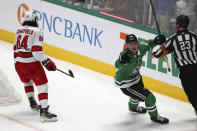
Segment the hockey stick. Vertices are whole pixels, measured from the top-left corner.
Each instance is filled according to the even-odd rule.
[[[56,70],[69,76],[73,78],[75,78],[72,71],[70,70],[67,71],[70,73],[67,73],[59,69],[56,69]]]
[[[161,32],[159,27],[158,22],[156,18],[156,15],[155,10],[153,5],[152,0],[150,0],[151,5],[153,14],[155,21],[158,33],[159,33],[160,36],[161,34]],[[161,45],[161,48],[163,48],[164,58],[166,62],[169,73],[171,71],[168,60],[168,57],[166,56],[165,47],[164,45]]]

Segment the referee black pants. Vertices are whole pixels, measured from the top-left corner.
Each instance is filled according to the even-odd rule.
[[[193,65],[188,65],[184,67],[181,67],[180,70],[179,78],[180,78],[183,88],[190,102],[196,111],[197,109],[197,64],[191,64]]]

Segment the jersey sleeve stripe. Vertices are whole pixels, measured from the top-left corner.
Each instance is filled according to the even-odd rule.
[[[42,51],[42,46],[32,46],[32,51]]]

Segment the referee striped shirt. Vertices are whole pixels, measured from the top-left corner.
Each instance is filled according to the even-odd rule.
[[[185,31],[179,31],[176,33],[170,38],[167,41],[163,46],[154,53],[155,57],[160,58],[164,56],[164,51],[166,54],[173,53],[174,55],[174,56],[176,63],[178,67],[183,67],[189,64],[193,64],[197,63],[197,35],[187,30],[183,30]]]

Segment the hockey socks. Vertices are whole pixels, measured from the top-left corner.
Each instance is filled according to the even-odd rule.
[[[166,124],[169,123],[169,119],[161,116],[159,115],[158,114],[157,109],[155,103],[156,103],[156,99],[154,95],[151,93],[150,93],[146,99],[145,104],[148,110],[149,116],[150,114],[150,119],[154,122],[162,124]]]
[[[36,101],[35,98],[34,92],[33,81],[31,80],[30,82],[26,83],[24,83],[24,87],[25,91],[26,94],[30,104],[30,109],[31,107],[32,111],[37,111],[35,112],[39,111],[39,106]]]
[[[139,100],[137,100],[130,98],[128,105],[129,105],[129,109],[136,109],[137,108],[139,104]]]
[[[31,80],[30,82],[26,83],[24,83],[24,89],[26,94],[28,98],[30,97],[34,97],[34,92],[33,81]]]
[[[145,101],[145,104],[148,110],[148,112],[151,118],[153,118],[154,116],[154,118],[158,116],[157,108],[156,107],[155,102],[156,104],[156,99],[154,95],[151,93],[147,96],[147,97]]]
[[[38,97],[40,105],[44,108],[47,108],[48,104],[48,85],[46,84],[41,85],[37,86],[38,93]],[[29,83],[25,83],[24,86],[25,92],[28,98],[30,103],[30,107],[32,108],[34,104],[35,105],[37,104],[34,98],[35,98],[34,95],[34,90],[33,83],[32,79]]]
[[[46,84],[41,85],[37,86],[38,94],[38,96],[39,102],[42,107],[43,108],[47,108],[48,104],[48,85]]]

